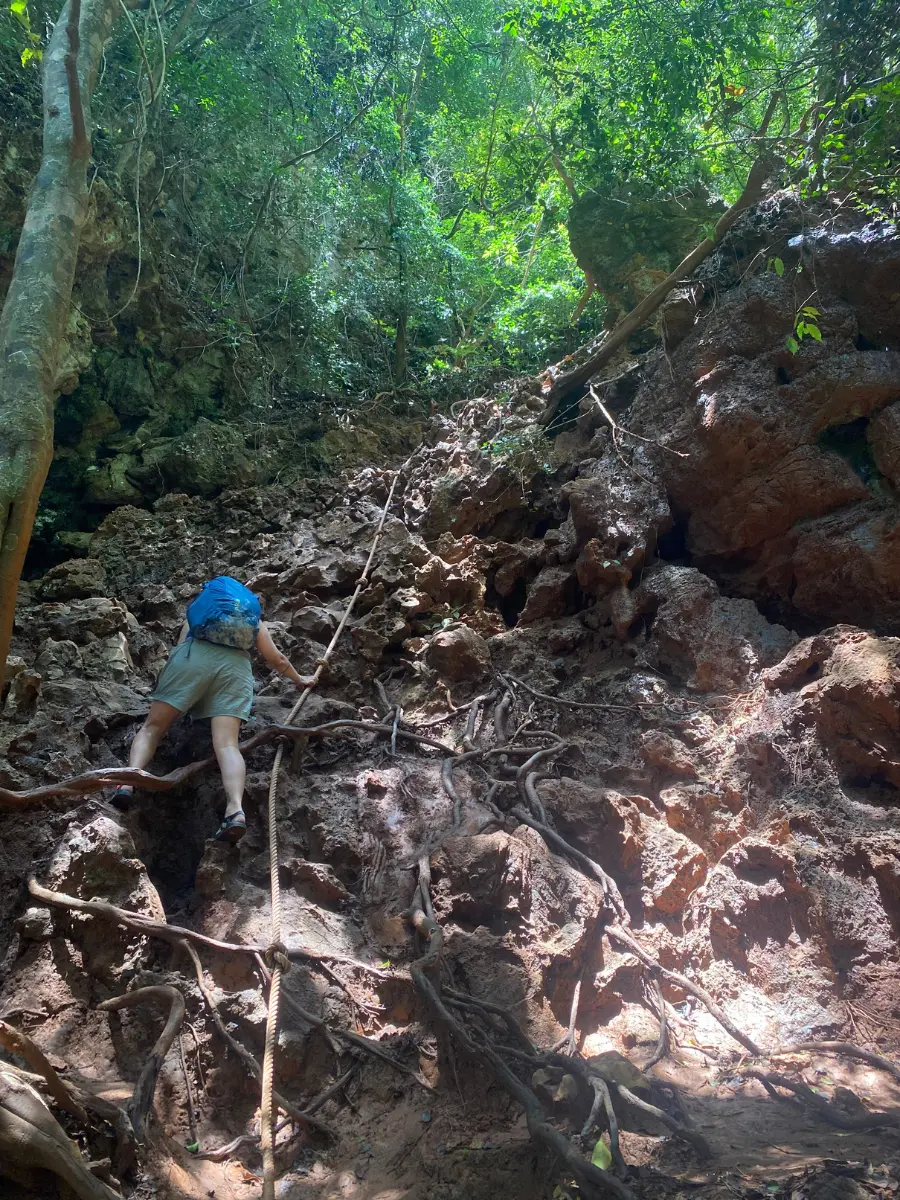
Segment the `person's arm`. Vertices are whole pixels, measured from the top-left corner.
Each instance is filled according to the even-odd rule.
[[[257,636],[256,645],[258,650],[268,665],[278,673],[288,678],[299,687],[309,686],[310,680],[302,676],[295,670],[286,656],[278,650],[265,623],[261,622]]]

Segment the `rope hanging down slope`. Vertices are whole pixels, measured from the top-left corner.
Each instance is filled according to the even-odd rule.
[[[276,1167],[274,1153],[275,1118],[273,1093],[274,1087],[274,1056],[277,1043],[281,981],[290,966],[287,949],[282,940],[281,923],[281,897],[278,858],[277,789],[284,749],[283,740],[278,746],[271,774],[268,798],[268,817],[271,911],[271,941],[264,958],[272,971],[269,993],[260,1105],[260,1145],[263,1162],[263,1185],[262,1200],[275,1200]],[[399,478],[410,458],[394,474],[365,565],[339,624],[321,658],[317,660],[315,672],[286,719],[285,725],[291,725],[327,669],[329,661],[361,593],[368,586],[370,569]]]

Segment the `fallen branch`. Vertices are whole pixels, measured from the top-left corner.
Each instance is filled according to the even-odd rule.
[[[679,451],[660,442],[635,433],[619,424],[604,405],[597,394],[592,384],[589,388],[589,392],[601,414],[610,426],[613,436],[614,445],[618,451],[617,436],[623,434],[649,445],[653,445],[660,449],[679,457],[686,458],[690,457],[687,453]]]
[[[744,188],[738,200],[717,221],[711,237],[707,237],[684,258],[672,272],[629,313],[619,321],[594,353],[578,366],[554,375],[551,367],[544,377],[547,381],[542,388],[549,400],[548,406],[538,419],[539,424],[549,424],[555,413],[559,400],[582,387],[656,311],[673,288],[692,273],[715,249],[743,212],[761,198],[765,184],[775,165],[770,158],[762,156],[752,165]],[[767,127],[779,95],[775,92],[763,123],[762,130]]]
[[[141,1072],[131,1098],[126,1107],[137,1139],[142,1141],[147,1120],[151,1109],[158,1076],[168,1052],[183,1023],[185,1008],[184,996],[175,987],[159,985],[141,988],[107,1000],[97,1006],[100,1011],[109,1012],[137,1006],[143,1003],[154,1002],[168,1003],[170,1007],[168,1019]]]

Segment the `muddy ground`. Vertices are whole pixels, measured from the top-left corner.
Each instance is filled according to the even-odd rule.
[[[894,231],[829,209],[811,218],[784,196],[747,215],[689,297],[670,313],[665,346],[615,367],[596,392],[627,433],[614,431],[591,395],[557,413],[544,438],[528,388],[499,392],[434,418],[419,449],[403,467],[366,588],[301,725],[357,721],[291,744],[277,797],[285,942],[292,955],[277,1063],[277,1087],[302,1110],[340,1084],[315,1113],[328,1131],[286,1127],[279,1136],[280,1196],[292,1200],[479,1200],[592,1194],[537,1138],[491,1063],[497,1052],[542,1105],[547,1121],[589,1157],[604,1123],[581,1135],[592,1104],[584,1072],[539,1057],[553,1045],[600,1070],[642,1069],[658,1047],[662,982],[668,1053],[626,1084],[707,1139],[710,1155],[634,1107],[617,1101],[628,1187],[635,1196],[892,1197],[900,1188],[900,1074],[824,1048],[768,1057],[779,1046],[839,1040],[898,1062],[900,883],[900,641],[894,637],[900,566],[893,427],[900,418],[900,298],[889,291],[900,256]],[[153,982],[178,986],[188,1005],[183,1047],[202,1154],[258,1129],[258,1086],[217,1031],[189,961],[167,942],[28,896],[27,877],[59,894],[108,902],[231,943],[268,946],[270,913],[265,807],[273,745],[249,752],[248,835],[236,850],[209,841],[224,802],[214,770],[163,791],[144,791],[124,817],[99,793],[27,802],[25,792],[122,763],[188,599],[209,574],[234,572],[260,592],[275,637],[300,671],[311,671],[334,631],[365,564],[392,473],[374,468],[342,482],[229,491],[213,501],[168,494],[151,511],[121,507],[95,533],[88,552],[22,587],[11,680],[1,719],[0,1017],[31,1036],[68,1081],[124,1105],[163,1022],[154,1008],[98,1012],[102,1000]],[[124,1195],[175,1200],[258,1196],[260,1159],[252,1140],[218,1162],[191,1153],[187,1093],[177,1041],[166,1057],[143,1150],[119,1181]],[[199,946],[206,989],[231,1036],[261,1057],[266,1006],[253,956]],[[443,948],[430,977],[476,1050],[449,1031],[409,974],[426,949],[405,918],[425,863]],[[818,290],[824,339],[788,356],[783,345],[807,272]],[[160,776],[209,754],[208,728],[182,722],[153,765]],[[284,720],[297,694],[261,670],[251,735]],[[0,1158],[9,1200],[56,1196],[55,1179]],[[116,1157],[110,1125],[59,1116],[91,1160]],[[668,970],[703,988],[762,1056],[755,1056]],[[748,1075],[754,1068],[812,1089],[806,1098]],[[624,927],[661,974],[609,932]],[[454,749],[484,752],[447,770]],[[784,279],[765,267],[774,253],[790,267]]]

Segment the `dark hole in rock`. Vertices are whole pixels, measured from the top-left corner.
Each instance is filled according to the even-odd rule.
[[[485,607],[499,611],[502,616],[507,627],[512,628],[517,624],[518,618],[525,605],[527,598],[527,586],[524,577],[516,580],[510,593],[503,597],[496,589],[492,581],[488,582],[485,593]]]
[[[688,520],[686,516],[676,517],[671,528],[659,536],[657,542],[657,552],[660,559],[682,565],[688,564],[690,557],[687,544]]]
[[[792,377],[783,365],[779,365],[776,371],[777,380],[780,385],[786,385],[792,382]]]
[[[880,348],[872,343],[864,334],[860,333],[857,337],[855,343],[856,350],[863,351],[876,350]]]
[[[868,418],[861,417],[853,421],[823,430],[818,440],[820,446],[841,456],[851,467],[864,483],[870,484],[879,481],[882,477],[875,463],[867,437]]]
[[[558,528],[561,523],[560,519],[547,513],[522,506],[502,512],[490,521],[478,527],[475,532],[478,537],[487,539],[514,542],[524,538],[542,538],[549,529]]]
[[[649,638],[656,616],[655,612],[641,614],[629,627],[627,635],[630,641],[642,636],[646,639],[650,639]]]
[[[167,912],[182,909],[194,891],[197,869],[204,853],[206,840],[212,837],[219,823],[220,815],[213,807],[208,789],[202,788],[197,791],[177,790],[173,792],[139,796],[127,821],[135,840],[138,856],[142,858]]]
[[[810,665],[806,670],[805,675],[811,679],[815,679],[821,674],[822,668],[821,663],[815,662]]]
[[[575,428],[577,419],[580,414],[579,405],[582,398],[587,394],[586,390],[581,390],[571,398],[562,402],[550,423],[546,428],[545,433],[548,438],[554,439],[560,434]]]

